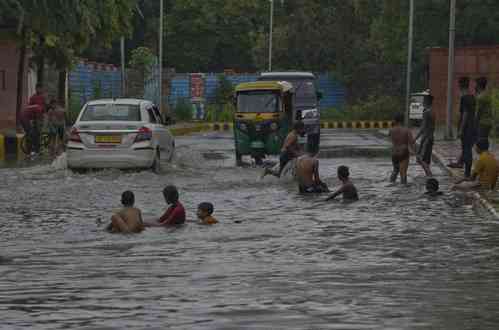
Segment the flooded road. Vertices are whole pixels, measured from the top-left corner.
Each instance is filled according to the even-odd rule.
[[[320,159],[320,174],[331,187],[337,184],[336,166],[348,165],[362,200],[356,203],[323,202],[323,197],[298,195],[293,182],[271,178],[259,179],[260,168],[235,168],[230,149],[233,143],[227,135],[209,135],[203,138],[179,138],[177,160],[160,175],[147,172],[100,171],[96,173],[76,174],[47,165],[0,169],[0,238],[0,329],[34,328],[39,329],[344,329],[496,329],[499,321],[499,226],[483,212],[452,193],[437,199],[422,197],[425,181],[419,168],[411,167],[410,187],[387,185],[391,164],[387,158],[342,158]],[[166,208],[161,192],[166,184],[178,185],[181,200],[187,210],[188,224],[174,229],[151,228],[138,235],[112,235],[102,231],[125,189],[134,191],[137,205],[149,219],[159,216]],[[219,224],[208,227],[195,224],[196,205],[204,201],[213,202]],[[435,173],[445,192],[450,183],[436,166]]]

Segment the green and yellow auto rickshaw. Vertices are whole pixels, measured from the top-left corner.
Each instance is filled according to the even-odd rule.
[[[282,81],[258,81],[256,82],[242,83],[236,86],[235,95],[236,111],[234,119],[234,133],[235,139],[236,161],[238,166],[242,164],[242,156],[249,155],[255,159],[256,164],[262,164],[262,159],[269,155],[279,155],[284,140],[291,128],[295,117],[293,106],[292,84]]]

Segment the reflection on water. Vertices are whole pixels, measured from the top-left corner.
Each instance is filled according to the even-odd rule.
[[[148,327],[154,329],[400,329],[495,329],[497,324],[499,227],[486,217],[478,217],[472,205],[452,196],[434,199],[423,198],[424,181],[419,170],[410,187],[389,186],[386,182],[390,168],[390,161],[382,159],[339,159],[321,160],[321,174],[330,185],[336,184],[336,166],[348,164],[362,199],[359,203],[324,202],[318,196],[299,196],[293,183],[268,178],[260,182],[258,169],[232,167],[233,159],[193,160],[187,152],[161,176],[146,172],[103,171],[78,175],[49,165],[20,169],[0,169],[0,206],[2,210],[0,274],[0,329],[28,327],[43,329],[135,329]],[[147,219],[157,216],[166,208],[160,191],[169,183],[178,186],[191,223],[176,229],[151,228],[139,235],[124,236],[105,233],[103,228],[113,210],[118,208],[121,192],[129,189],[135,191],[137,203]],[[213,201],[220,224],[210,227],[193,224],[196,204],[203,201]],[[442,190],[448,189],[448,182],[440,175]]]

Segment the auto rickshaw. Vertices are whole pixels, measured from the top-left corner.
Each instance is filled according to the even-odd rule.
[[[248,155],[254,158],[257,165],[261,164],[263,159],[268,155],[279,155],[283,142],[290,130],[297,115],[294,112],[292,92],[293,88],[292,84],[284,81],[258,81],[256,82],[242,83],[236,86],[235,93],[236,112],[234,119],[234,133],[235,139],[236,161],[239,167],[242,163],[242,157]]]

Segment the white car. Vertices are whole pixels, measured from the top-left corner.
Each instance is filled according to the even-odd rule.
[[[157,173],[160,169],[160,160],[170,161],[174,156],[175,142],[173,137],[165,125],[157,107],[149,101],[138,99],[104,99],[89,102],[85,104],[71,130],[69,140],[67,144],[67,161],[69,169],[106,168],[150,168]]]

